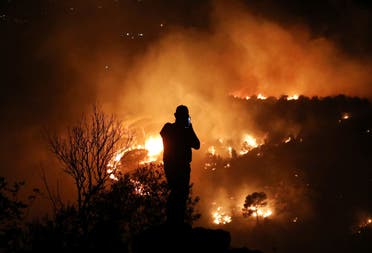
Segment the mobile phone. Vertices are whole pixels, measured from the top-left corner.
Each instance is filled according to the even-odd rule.
[[[190,127],[191,123],[191,119],[192,118],[188,117],[188,120],[186,128]]]

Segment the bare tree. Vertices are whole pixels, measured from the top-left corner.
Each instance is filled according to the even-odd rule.
[[[113,115],[109,116],[103,113],[101,109],[95,105],[91,114],[88,118],[83,115],[79,123],[68,130],[65,136],[61,136],[48,134],[48,141],[51,151],[61,163],[64,171],[73,178],[77,193],[77,209],[80,217],[88,223],[91,204],[95,196],[104,190],[110,180],[110,176],[115,173],[115,169],[108,170],[108,165],[114,158],[118,150],[122,150],[126,148],[131,144],[132,138],[130,132],[124,130],[121,122],[116,119]]]
[[[265,193],[263,192],[254,192],[253,194],[247,195],[245,200],[244,207],[242,210],[243,212],[243,216],[245,217],[249,217],[255,214],[256,218],[256,222],[258,225],[259,220],[258,218],[259,214],[258,212],[260,208],[261,208],[267,205],[267,200],[266,202],[267,197]]]

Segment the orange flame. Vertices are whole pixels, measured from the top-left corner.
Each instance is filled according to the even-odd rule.
[[[213,223],[218,225],[221,224],[226,224],[231,222],[232,221],[232,217],[226,214],[222,209],[222,207],[217,207],[217,209],[216,210],[212,212],[213,222]]]
[[[293,95],[289,96],[288,95],[287,100],[298,100],[299,99],[299,95],[295,94]]]
[[[256,209],[255,207],[250,207],[252,208],[248,208],[253,211],[254,211],[253,216],[253,217],[257,217],[257,216],[261,217],[266,218],[272,215],[273,213],[271,209],[269,208],[260,208]],[[256,211],[257,209],[257,213]]]
[[[160,136],[151,136],[146,139],[144,146],[140,145],[134,145],[128,148],[122,149],[117,151],[113,156],[113,157],[107,165],[108,169],[107,168],[107,172],[109,175],[110,179],[117,180],[119,180],[118,179],[115,174],[118,168],[121,164],[121,160],[126,153],[133,150],[138,150],[143,149],[147,150],[147,156],[145,160],[139,162],[139,164],[143,164],[153,162],[158,160],[160,156],[163,151],[163,145],[162,140]]]
[[[148,151],[147,158],[146,160],[141,162],[142,163],[147,163],[157,161],[159,157],[163,151],[163,145],[162,140],[160,136],[150,136],[145,142],[144,148]]]

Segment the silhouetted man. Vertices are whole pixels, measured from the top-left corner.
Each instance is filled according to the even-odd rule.
[[[179,105],[174,113],[175,119],[176,117],[175,123],[166,123],[163,127],[160,133],[163,139],[164,153],[163,157],[164,165],[164,169],[170,191],[167,206],[167,223],[174,225],[180,225],[184,224],[184,220],[186,208],[186,204],[189,193],[190,171],[191,173],[190,163],[192,159],[192,152],[191,148],[198,149],[200,148],[200,142],[193,129],[190,119],[188,108],[183,105]]]

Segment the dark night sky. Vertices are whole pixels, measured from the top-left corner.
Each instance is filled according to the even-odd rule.
[[[151,46],[163,37],[180,30],[193,33],[213,34],[215,27],[211,15],[216,1],[230,3],[235,1],[165,0],[65,0],[0,0],[0,48],[1,52],[0,79],[2,89],[0,95],[0,112],[2,116],[2,123],[0,127],[0,150],[1,168],[0,175],[8,176],[12,179],[28,179],[35,184],[38,179],[37,171],[41,162],[46,160],[40,132],[45,125],[54,129],[63,128],[72,122],[95,101],[99,100],[110,108],[120,104],[113,91],[121,88],[117,85],[107,88],[90,81],[94,78],[101,78],[109,70],[113,80],[120,80],[121,73],[126,73],[138,58],[146,54]],[[333,0],[297,1],[253,0],[251,1],[237,1],[254,15],[284,27],[305,27],[310,33],[310,38],[325,38],[333,43],[345,58],[351,57],[368,65],[372,54],[372,12],[371,1]],[[366,97],[371,97],[371,80],[369,78]],[[106,59],[115,59],[116,64],[105,63]]]

